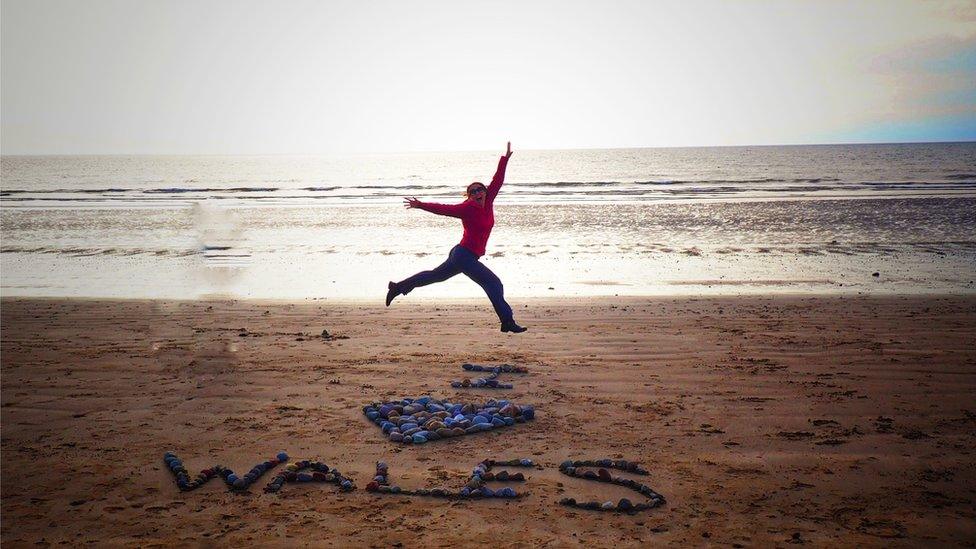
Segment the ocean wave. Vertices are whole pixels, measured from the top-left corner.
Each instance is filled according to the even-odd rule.
[[[280,189],[276,187],[245,187],[217,188],[184,188],[177,187],[173,188],[147,189],[140,192],[148,194],[173,194],[199,192],[274,192]]]
[[[867,255],[875,256],[900,253],[944,255],[954,253],[973,253],[976,249],[976,240],[938,240],[887,242],[861,241],[836,241],[804,242],[788,244],[745,243],[734,246],[709,244],[688,247],[657,243],[637,244],[638,253],[648,254],[685,255],[689,257],[779,255],[825,256],[830,255],[860,256]],[[0,248],[0,254],[14,253],[27,254],[49,254],[73,257],[87,257],[100,256],[127,257],[145,255],[174,259],[197,256],[207,261],[239,261],[281,252],[273,246],[250,246],[246,249],[228,246],[203,246],[197,249],[181,248],[156,248],[61,246],[28,246],[6,245]],[[587,255],[613,253],[634,254],[634,247],[631,243],[605,244],[596,249],[587,249],[588,245],[580,245],[569,253]],[[292,249],[307,255],[336,253],[334,249],[322,249],[319,244],[310,242]],[[368,254],[392,255],[388,250],[363,251],[359,253]],[[534,253],[548,253],[553,250],[545,249]]]
[[[874,188],[912,188],[943,189],[966,188],[976,186],[976,180],[970,181],[961,180],[950,182],[928,182],[906,181],[895,181],[891,182],[881,181],[867,181],[856,184]]]
[[[12,194],[55,194],[59,193],[68,194],[76,193],[89,194],[120,193],[129,192],[141,192],[136,189],[116,188],[94,189],[65,189],[39,189],[35,190],[19,189],[15,189],[3,190],[1,194],[5,195]]]
[[[508,183],[507,186],[524,187],[572,187],[595,186],[632,185],[669,185],[679,183],[671,180],[661,180],[659,181],[570,181],[548,182],[532,182]]]
[[[353,185],[339,188],[350,189],[393,189],[416,190],[442,188],[456,188],[463,187],[463,185],[454,185],[434,184],[432,185]]]
[[[679,180],[511,182],[506,185],[507,196],[515,201],[534,198],[584,200],[589,196],[595,200],[619,199],[651,199],[658,197],[666,199],[748,196],[815,197],[819,195],[845,193],[860,196],[915,192],[924,194],[943,193],[971,193],[976,191],[976,180],[959,178],[937,181],[872,181],[842,182],[830,177],[808,178],[695,179]],[[300,188],[260,186],[212,187],[167,187],[143,189],[112,187],[93,189],[8,189],[0,192],[0,203],[12,206],[16,204],[90,204],[109,205],[130,203],[134,205],[188,203],[204,200],[236,201],[267,204],[330,200],[345,202],[356,200],[372,201],[393,199],[415,192],[426,199],[460,198],[457,185],[436,184],[364,185],[309,186]]]
[[[134,248],[102,247],[87,247],[69,246],[65,247],[49,246],[25,246],[5,245],[0,248],[0,253],[47,254],[81,257],[105,255],[106,256],[131,256],[148,255],[170,257],[186,257],[202,254],[201,250],[164,248],[158,249]]]
[[[650,180],[640,180],[626,181],[622,180],[600,181],[574,181],[509,183],[509,185],[529,187],[558,187],[591,186],[636,185],[647,186],[664,186],[692,184],[696,185],[705,184],[734,184],[789,182],[785,179],[773,178],[759,178],[757,179],[699,179],[677,180],[670,179]],[[815,178],[811,179],[794,179],[793,182],[805,182],[838,181],[833,178]]]

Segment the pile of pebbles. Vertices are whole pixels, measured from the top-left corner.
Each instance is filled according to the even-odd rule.
[[[506,400],[490,400],[481,407],[472,403],[453,403],[446,400],[436,400],[428,395],[421,398],[370,404],[363,408],[364,414],[381,428],[391,441],[407,444],[423,444],[431,441],[468,435],[521,423],[533,419],[535,412],[532,406],[522,406]]]
[[[323,482],[338,485],[343,492],[353,491],[356,487],[351,480],[345,477],[336,469],[332,469],[323,462],[305,460],[287,465],[286,470],[278,474],[263,490],[267,493],[274,493],[279,491],[286,482],[306,483],[311,482]],[[302,472],[310,468],[312,473]]]
[[[190,491],[198,488],[217,476],[222,477],[230,489],[237,491],[244,491],[267,471],[282,463],[287,462],[289,458],[287,454],[283,452],[272,458],[256,465],[245,475],[238,477],[231,469],[218,465],[202,470],[193,480],[189,480],[189,475],[181,460],[172,452],[165,452],[164,461],[176,478],[177,485],[180,491]]]
[[[366,491],[385,494],[426,496],[449,499],[467,499],[494,498],[515,499],[529,495],[517,493],[513,488],[507,487],[497,490],[493,490],[486,486],[486,482],[525,482],[525,475],[520,472],[513,474],[503,470],[493,474],[490,469],[495,466],[528,467],[534,466],[532,460],[523,458],[504,461],[499,461],[487,459],[474,468],[468,482],[459,491],[455,492],[442,488],[410,490],[389,483],[389,472],[387,464],[379,461],[376,465],[376,475],[366,487]]]
[[[528,374],[527,368],[505,364],[497,366],[485,366],[467,363],[461,366],[465,371],[480,372],[490,372],[488,376],[481,378],[473,378],[450,382],[453,388],[480,388],[503,389],[511,389],[515,386],[511,384],[500,383],[497,379],[500,374],[507,373]]]
[[[573,477],[615,484],[629,488],[648,498],[648,503],[634,503],[626,498],[622,498],[617,502],[609,501],[602,503],[597,501],[579,502],[573,498],[564,498],[560,500],[560,504],[576,508],[601,511],[633,513],[655,508],[665,504],[665,498],[650,487],[637,481],[622,477],[613,477],[607,469],[617,469],[639,475],[648,476],[649,472],[636,463],[623,460],[599,459],[601,460],[568,460],[560,464],[559,469],[563,474]],[[591,470],[581,471],[581,468],[599,468],[595,472]]]

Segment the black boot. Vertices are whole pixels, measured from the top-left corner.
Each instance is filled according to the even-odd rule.
[[[501,332],[505,332],[518,333],[525,332],[528,328],[520,326],[513,320],[509,320],[501,323]]]
[[[401,294],[399,287],[396,283],[390,281],[388,285],[388,291],[386,297],[386,306],[389,307],[394,298]]]

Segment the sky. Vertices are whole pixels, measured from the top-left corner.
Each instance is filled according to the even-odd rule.
[[[508,1],[309,1],[2,0],[0,7],[0,151],[4,154],[318,154],[364,152],[495,150],[509,140],[522,149],[644,147],[976,140],[976,0],[742,1]]]

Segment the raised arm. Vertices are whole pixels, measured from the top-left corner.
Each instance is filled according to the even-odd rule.
[[[490,184],[487,189],[486,202],[492,202],[497,195],[504,181],[505,174],[508,160],[512,154],[511,145],[508,141],[506,154],[499,158],[498,166]]]
[[[439,215],[460,218],[468,205],[464,203],[453,205],[448,205],[436,203],[429,203],[420,201],[414,197],[404,198],[405,202],[404,206],[409,209],[413,208],[420,209]]]

